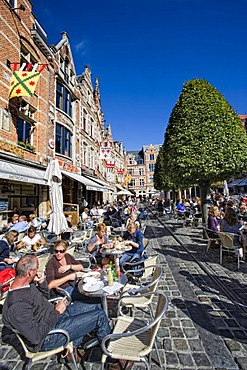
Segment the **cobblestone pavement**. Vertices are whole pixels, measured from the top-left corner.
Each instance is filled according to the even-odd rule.
[[[165,291],[169,299],[169,307],[158,333],[158,343],[160,354],[164,364],[164,368],[171,370],[195,369],[210,370],[247,370],[247,323],[246,318],[226,295],[194,260],[194,256],[209,267],[212,274],[228,285],[229,290],[234,289],[237,296],[247,303],[247,283],[246,279],[247,263],[242,265],[239,271],[236,270],[236,261],[225,258],[221,267],[219,263],[219,250],[211,250],[205,255],[206,241],[202,239],[202,229],[198,228],[181,227],[179,222],[172,220],[165,223],[172,228],[181,241],[185,244],[190,253],[186,252],[157,220],[151,218],[146,221],[147,226],[145,236],[151,240],[147,248],[149,254],[158,253],[160,263],[164,270],[164,278],[159,287],[161,290]],[[0,369],[22,369],[22,363],[15,350],[3,344],[0,351]],[[40,363],[35,364],[32,369],[51,369],[56,370],[73,369],[72,365],[61,365],[54,359],[48,359]],[[100,363],[101,353],[100,348],[95,348],[90,354],[88,361],[83,364],[85,369],[96,370],[100,369]],[[143,369],[142,365],[134,364],[133,370]],[[153,360],[151,369],[159,369]]]

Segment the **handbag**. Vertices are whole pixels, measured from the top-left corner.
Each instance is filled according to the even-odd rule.
[[[5,285],[1,287],[0,288],[1,293],[3,293],[7,291],[10,287],[10,280],[14,278],[15,276],[15,269],[13,268],[7,268],[5,269],[0,271],[0,285]],[[6,285],[3,284],[7,283],[6,284]]]

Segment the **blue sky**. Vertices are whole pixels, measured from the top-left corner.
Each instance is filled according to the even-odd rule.
[[[247,0],[97,0],[91,1],[79,0],[61,1],[41,0],[32,0],[34,13],[47,34],[49,44],[57,44],[61,38],[61,32],[66,31],[69,36],[77,75],[82,73],[85,65],[89,65],[92,71],[92,80],[99,76],[102,108],[105,116],[106,123],[111,125],[114,140],[122,141],[126,150],[139,150],[143,145],[163,143],[165,130],[172,110],[181,92],[184,83],[194,78],[204,78],[220,91],[238,114],[247,114],[247,29],[246,24]]]

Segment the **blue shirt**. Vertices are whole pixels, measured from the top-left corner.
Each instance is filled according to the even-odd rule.
[[[184,212],[186,208],[183,204],[179,203],[178,204],[176,207],[176,210],[180,212]]]
[[[14,226],[10,228],[10,230],[14,230],[18,232],[18,233],[26,231],[28,229],[28,225],[27,221],[23,221],[19,222],[18,221],[15,225],[14,223]]]
[[[144,251],[143,240],[143,235],[140,229],[137,229],[134,233],[133,238],[132,236],[128,231],[123,235],[123,239],[126,240],[131,240],[136,243],[138,243],[139,247],[139,248],[132,247],[132,249],[128,252],[126,253],[131,253],[131,254],[135,253],[139,253],[140,254]]]

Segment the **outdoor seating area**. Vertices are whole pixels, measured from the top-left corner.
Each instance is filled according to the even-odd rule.
[[[109,281],[109,268],[99,266],[94,256],[86,250],[87,243],[94,235],[96,231],[92,229],[80,230],[74,230],[71,234],[66,252],[78,261],[83,264],[85,271],[76,271],[76,283],[78,290],[90,299],[99,299],[106,316],[112,324],[112,333],[107,340],[102,342],[102,369],[106,366],[105,361],[109,359],[106,355],[113,344],[108,345],[108,339],[111,341],[111,335],[121,335],[122,322],[129,323],[129,327],[134,329],[132,335],[136,344],[136,350],[141,352],[136,356],[124,360],[143,362],[148,369],[150,368],[151,352],[153,347],[157,350],[154,334],[157,330],[168,306],[168,301],[163,293],[158,292],[158,285],[163,275],[162,267],[156,264],[158,255],[148,255],[148,249],[149,239],[144,236],[143,241],[144,250],[140,257],[140,261],[132,263],[127,267],[128,262],[120,267],[119,260],[125,252],[131,249],[120,242],[116,243],[117,236],[122,235],[122,230],[116,234],[112,227],[109,231],[108,236],[111,247],[102,250],[113,258],[112,270],[113,276],[113,281]],[[45,272],[47,263],[55,253],[54,247],[60,239],[58,235],[45,230],[40,232],[47,242],[35,251],[25,247],[11,252],[17,260],[29,253],[38,257],[40,271]],[[51,355],[55,355],[62,352],[66,347],[71,355],[74,368],[78,369],[77,359],[73,354],[73,345],[66,330],[63,334],[67,339],[63,346],[50,351],[33,353],[29,351],[19,333],[15,333],[20,341],[26,356],[26,369],[30,369],[33,364]],[[147,316],[145,321],[133,318],[134,309],[141,309]],[[146,346],[145,350],[140,351],[138,341],[139,333],[145,338]],[[13,277],[0,286],[2,290],[9,287],[14,278]],[[1,295],[1,304],[3,304],[8,291]],[[132,302],[135,295],[135,305],[129,307],[129,298]],[[125,338],[124,334],[119,343],[124,346]],[[112,359],[122,360],[120,354],[118,358],[113,354]],[[135,269],[139,262],[137,278]],[[63,292],[57,289],[57,295]],[[153,300],[154,295],[159,300]],[[98,343],[96,340],[92,347]],[[73,301],[69,304],[73,305]]]

